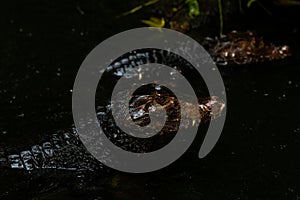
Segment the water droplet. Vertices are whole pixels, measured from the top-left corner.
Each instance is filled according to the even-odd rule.
[[[122,72],[119,70],[115,72],[114,71],[114,75],[119,76],[123,76],[123,72]]]
[[[129,60],[126,58],[124,59],[122,59],[121,62],[123,64],[129,64]]]
[[[121,63],[120,62],[116,62],[115,64],[114,62],[114,68],[120,68],[121,67]]]
[[[161,86],[159,86],[159,85],[155,87],[155,90],[161,90],[162,89]]]

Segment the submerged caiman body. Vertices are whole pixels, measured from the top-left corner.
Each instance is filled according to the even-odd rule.
[[[22,169],[26,170],[43,169],[50,169],[74,171],[96,171],[101,170],[104,166],[89,153],[81,142],[75,127],[64,130],[61,130],[54,134],[48,136],[48,141],[32,146],[19,152],[10,148],[0,148],[0,167],[3,168]],[[206,99],[202,101],[203,103],[196,106],[189,103],[183,105],[192,112],[195,112],[197,108],[201,114],[201,119],[197,119],[192,117],[186,121],[181,126],[184,128],[188,128],[188,126],[193,126],[199,123],[204,123],[209,121],[211,117],[216,117],[221,114],[224,106],[225,106],[223,102],[214,97],[211,99]],[[111,133],[107,136],[116,144],[127,150],[138,152],[145,152],[150,148],[157,148],[156,145],[150,144],[154,141],[146,142],[139,142],[126,138],[126,134],[118,131],[119,135],[117,137],[115,133]],[[175,115],[156,137],[157,141],[161,136],[161,140],[163,140],[164,136],[172,134],[178,130],[173,125],[177,119]],[[111,124],[108,117],[103,114],[109,111],[98,112],[98,117],[104,121],[108,127],[117,126],[112,122]],[[146,111],[145,114],[136,120],[137,123],[145,123],[149,111]],[[137,109],[135,112],[139,112]],[[109,131],[113,129],[110,128]]]
[[[71,128],[65,129],[48,136],[39,143],[20,150],[17,146],[13,148],[0,147],[0,168],[8,168],[29,170],[40,169],[50,169],[74,171],[94,171],[101,170],[104,166],[89,153],[81,142],[75,127],[73,125]],[[101,125],[106,132],[107,137],[117,145],[123,149],[141,153],[147,152],[150,146],[150,152],[163,146],[159,140],[167,135],[168,141],[173,138],[177,130],[174,124],[178,123],[180,116],[174,114],[178,108],[176,101],[173,96],[155,91],[155,93],[141,95],[137,95],[131,103],[133,110],[125,116],[126,120],[134,120],[136,124],[140,125],[149,119],[149,114],[151,105],[160,104],[162,109],[166,109],[171,116],[169,121],[161,133],[156,135],[154,140],[149,142],[144,140],[140,141],[135,141],[131,138],[127,138],[127,134],[120,131],[112,119],[111,114],[111,107],[114,103],[109,100],[103,105],[96,105],[96,112]],[[108,74],[112,76],[111,80],[116,81],[127,72],[128,79],[134,76],[139,76],[137,66],[148,63],[160,63],[173,62],[173,57],[160,51],[148,49],[132,52],[115,60],[106,70]],[[199,105],[194,105],[186,101],[181,105],[184,109],[183,115],[190,115],[189,119],[181,124],[185,128],[209,121],[211,117],[216,117],[221,114],[225,105],[224,102],[216,97],[206,97],[199,100]],[[195,118],[195,112],[200,112],[200,119]],[[143,114],[137,118],[133,118],[136,114],[142,112]],[[187,64],[180,61],[175,64]],[[155,142],[160,143],[158,146],[154,144]],[[121,92],[120,97],[125,96]]]
[[[83,145],[80,140],[75,128],[71,128],[64,131],[60,131],[50,136],[47,141],[40,144],[34,145],[20,152],[16,152],[12,149],[0,148],[0,166],[3,168],[13,168],[29,170],[38,169],[53,169],[76,170],[95,170],[101,167],[100,163],[91,156],[85,149]]]

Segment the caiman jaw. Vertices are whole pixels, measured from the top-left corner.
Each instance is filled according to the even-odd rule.
[[[217,117],[221,116],[222,113],[225,107],[225,102],[218,97],[216,96],[212,96],[212,97],[202,100],[199,103],[199,109],[201,118],[205,121],[208,118],[216,119]]]

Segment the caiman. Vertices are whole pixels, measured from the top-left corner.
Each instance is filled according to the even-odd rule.
[[[265,42],[262,37],[258,37],[254,32],[250,31],[241,32],[235,31],[230,32],[230,33],[219,38],[217,37],[214,39],[210,38],[206,38],[204,43],[205,43],[210,54],[212,58],[213,58],[217,65],[226,65],[235,64],[240,65],[256,63],[261,63],[285,58],[291,55],[290,47],[286,45],[280,46],[275,46],[274,44]]]
[[[133,96],[130,105],[128,114],[121,113],[126,120],[133,120],[137,125],[142,126],[148,123],[150,119],[149,114],[154,108],[167,110],[168,118],[163,129],[156,135],[148,141],[148,139],[135,139],[120,130],[116,125],[111,114],[111,109],[115,102],[109,100],[102,105],[96,105],[97,115],[101,125],[105,133],[110,140],[120,147],[127,150],[140,153],[153,151],[162,147],[167,142],[173,138],[180,125],[185,128],[201,123],[206,123],[212,118],[218,117],[222,112],[225,105],[223,101],[216,96],[208,97],[199,97],[199,105],[194,105],[189,102],[184,102],[179,105],[178,101],[174,95],[166,90],[160,85],[150,85],[149,88]],[[81,142],[75,127],[59,131],[51,135],[40,143],[23,150],[18,151],[7,148],[0,147],[0,167],[30,170],[39,169],[55,169],[79,171],[85,170],[94,171],[103,168],[103,165],[95,159],[87,151]],[[171,61],[174,59],[167,55],[163,56],[160,51],[149,49],[132,52],[115,60],[110,66],[108,66],[106,72],[111,76],[109,81],[114,79],[116,82],[126,71],[139,72],[136,69],[138,65],[149,63],[154,63],[172,62],[178,64],[182,61]],[[179,123],[181,116],[189,116],[188,120]],[[200,119],[195,118],[195,112],[200,112]],[[122,99],[125,94],[121,92],[117,95]],[[177,112],[181,106],[182,113]],[[132,76],[139,75],[132,73]],[[100,97],[102,102],[104,97]]]

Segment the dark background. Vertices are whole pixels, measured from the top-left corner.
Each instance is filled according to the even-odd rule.
[[[103,195],[97,194],[98,199],[105,199],[107,192],[110,199],[269,199],[300,199],[299,179],[300,175],[300,141],[299,104],[300,100],[299,21],[299,7],[282,7],[266,2],[265,6],[271,11],[272,15],[267,14],[263,9],[255,4],[243,14],[236,11],[226,14],[224,24],[224,33],[234,30],[253,30],[266,39],[278,45],[287,44],[292,48],[292,56],[282,61],[243,66],[228,66],[219,68],[224,80],[227,92],[227,120],[221,137],[213,150],[206,158],[199,160],[197,155],[201,142],[196,141],[185,155],[167,168],[152,173],[140,175],[114,172],[110,179],[112,183],[119,183],[108,192],[103,190]],[[72,124],[71,103],[71,92],[77,71],[85,56],[98,44],[110,36],[128,29],[145,26],[138,21],[149,15],[147,11],[140,11],[133,15],[121,18],[114,17],[136,6],[139,1],[105,0],[78,1],[70,0],[61,1],[39,0],[18,1],[17,0],[1,2],[0,35],[0,146],[27,148],[34,144],[46,134],[52,133],[62,128],[68,127]],[[22,191],[21,195],[10,198],[31,199],[95,199],[90,192],[84,191],[77,195],[67,188],[63,188],[44,193],[36,189],[31,191]],[[196,38],[213,37],[219,33],[218,16],[212,14],[210,22],[199,26],[188,33]],[[16,171],[0,172],[0,190],[4,195],[7,190],[12,190],[20,177]],[[83,16],[79,11],[84,11]]]

